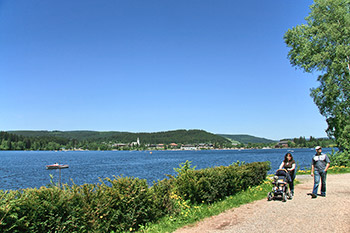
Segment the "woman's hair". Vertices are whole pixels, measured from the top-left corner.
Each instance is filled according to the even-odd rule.
[[[293,161],[293,157],[291,153],[290,154],[289,152],[285,154],[284,161],[282,162],[288,162],[288,158],[287,158],[289,154],[291,156],[291,160],[289,161]]]

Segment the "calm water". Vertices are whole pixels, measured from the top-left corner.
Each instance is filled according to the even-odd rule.
[[[226,166],[238,161],[252,162],[259,161],[270,161],[272,168],[269,173],[273,173],[278,168],[285,154],[289,150],[285,149],[270,149],[266,150],[239,150],[218,151],[214,150],[206,151],[153,151],[151,155],[149,151],[105,151],[71,152],[37,151],[0,151],[0,189],[8,189],[31,188],[48,185],[50,180],[49,174],[54,175],[54,181],[57,182],[59,175],[58,170],[46,170],[45,165],[56,163],[69,164],[70,168],[62,170],[62,183],[72,184],[71,179],[78,185],[85,183],[98,183],[100,178],[117,176],[121,175],[146,179],[150,184],[154,181],[166,178],[165,174],[175,175],[173,168],[179,167],[179,164],[188,160],[198,169],[223,165]],[[308,149],[292,149],[292,154],[294,158],[299,164],[301,168],[309,167],[314,150]],[[323,151],[325,153],[332,151],[326,147]]]

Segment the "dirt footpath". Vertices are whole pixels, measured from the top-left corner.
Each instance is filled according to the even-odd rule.
[[[284,203],[279,200],[269,202],[265,199],[238,207],[225,212],[219,215],[208,218],[192,226],[187,226],[174,232],[179,233],[232,232],[305,232],[311,233],[314,232],[339,232],[350,233],[350,174],[346,174],[332,175],[328,174],[327,179],[327,197],[319,197],[313,200],[307,193],[311,193],[313,186],[313,179],[310,175],[298,176],[296,178],[303,182],[295,187],[295,195],[293,199]]]

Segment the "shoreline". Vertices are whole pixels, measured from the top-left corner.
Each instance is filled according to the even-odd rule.
[[[119,150],[115,149],[107,150],[97,150],[79,149],[59,150],[0,150],[0,152],[3,151],[34,151],[38,152],[43,151],[50,152],[48,151],[57,152],[73,152],[78,151],[76,152],[87,151],[91,151],[95,152],[100,151],[138,151],[142,152],[143,151],[147,152],[162,151],[227,151],[234,150],[232,151],[251,150],[283,150],[288,149],[286,150],[303,149],[307,149],[314,150],[314,148],[308,147],[301,147],[299,148],[227,148],[207,149],[196,149],[192,150],[180,149],[157,149],[137,150]],[[336,147],[324,147],[326,148],[337,149]],[[290,151],[293,152],[295,151]]]

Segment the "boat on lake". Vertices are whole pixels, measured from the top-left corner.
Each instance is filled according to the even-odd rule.
[[[69,168],[69,165],[65,164],[60,164],[56,163],[51,165],[46,165],[46,169],[60,169]]]

